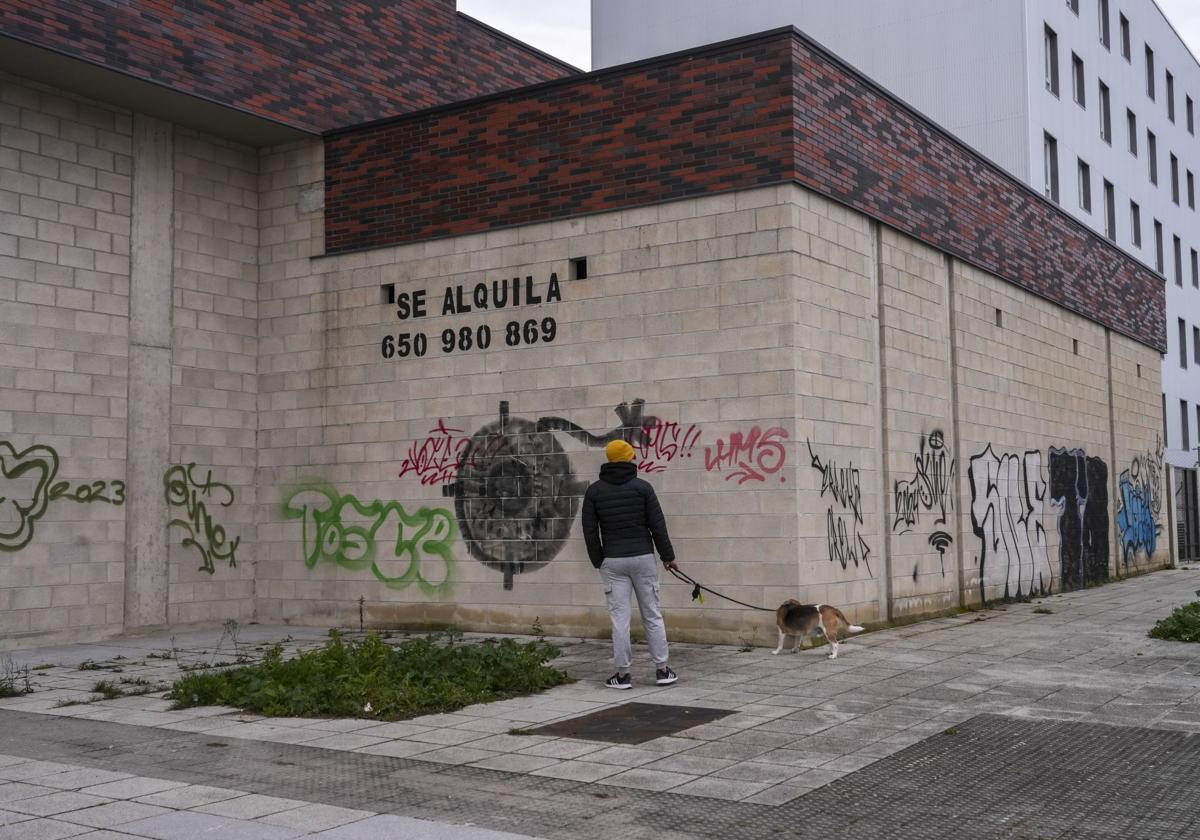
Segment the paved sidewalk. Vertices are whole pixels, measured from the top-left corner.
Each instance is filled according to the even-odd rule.
[[[479,773],[508,793],[535,791],[549,806],[568,793],[586,791],[584,803],[653,802],[672,813],[698,813],[743,802],[748,815],[789,811],[884,772],[885,760],[909,766],[918,754],[948,740],[946,767],[960,761],[960,742],[976,751],[996,747],[988,727],[1016,727],[1021,750],[1033,749],[1021,732],[1043,732],[1043,740],[1071,742],[1077,732],[1076,759],[1087,771],[1092,793],[1104,787],[1105,770],[1128,786],[1130,772],[1159,787],[1179,783],[1179,795],[1200,796],[1194,768],[1180,779],[1154,781],[1165,765],[1139,770],[1120,764],[1130,748],[1123,739],[1143,744],[1154,729],[1165,752],[1194,760],[1191,734],[1200,732],[1200,647],[1148,639],[1148,626],[1200,590],[1200,572],[1176,570],[999,610],[968,614],[855,637],[832,662],[821,649],[774,657],[765,649],[675,645],[671,661],[682,676],[677,686],[612,693],[597,683],[612,671],[606,643],[564,640],[560,664],[580,681],[540,695],[391,724],[360,720],[268,720],[226,709],[172,710],[155,694],[89,703],[97,679],[162,682],[193,661],[220,662],[257,654],[256,647],[291,636],[290,647],[320,644],[325,631],[249,626],[230,632],[166,637],[13,653],[18,665],[53,666],[30,672],[37,692],[1,702],[0,710],[0,733],[16,725],[44,740],[39,750],[50,750],[68,727],[41,726],[57,716],[74,718],[86,733],[101,727],[111,740],[151,738],[170,751],[182,744],[246,744],[247,755],[302,756],[304,764],[408,773],[439,779],[438,794],[459,804],[477,802]],[[691,705],[733,710],[728,718],[635,746],[509,733],[630,701]],[[283,779],[180,779],[231,789],[230,802],[252,795],[286,801],[279,812],[347,804],[318,797],[321,787],[290,789]],[[471,807],[431,808],[427,790],[405,802],[366,799],[352,807],[364,827],[380,813],[430,817],[457,824]],[[16,778],[0,789],[0,808],[28,817],[13,825],[26,831],[4,836],[59,837],[41,823],[72,823],[60,814],[38,814],[3,803],[28,799]],[[481,808],[479,824],[538,837],[588,836],[551,821],[501,819],[496,807]],[[1194,814],[1169,819],[1155,836],[1179,836]],[[1054,757],[1040,754],[1015,774],[1044,773]],[[264,822],[275,815],[217,812],[208,817]],[[663,837],[671,823],[646,831],[622,828],[627,836]],[[124,767],[86,766],[140,776],[145,758]],[[37,759],[0,735],[0,752]],[[1115,766],[1097,769],[1096,757],[1114,749]],[[942,734],[960,730],[981,734],[959,740]],[[71,795],[104,796],[81,784]],[[962,786],[942,778],[938,795]],[[644,683],[653,671],[648,663],[634,674]],[[1113,817],[1119,824],[1146,817],[1130,813]],[[973,761],[1004,763],[995,755],[973,755]],[[922,802],[928,793],[915,788],[910,797]],[[1057,782],[1049,777],[1040,784],[1049,792]],[[85,660],[101,670],[77,670]],[[311,824],[307,831],[341,829]]]

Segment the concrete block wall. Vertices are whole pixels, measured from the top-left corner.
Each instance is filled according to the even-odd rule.
[[[882,407],[888,470],[884,486],[887,515],[887,548],[891,610],[894,615],[916,615],[940,612],[958,605],[959,571],[955,547],[961,540],[956,517],[960,507],[951,367],[948,261],[942,253],[891,230],[877,227],[880,337],[882,348]]]
[[[602,591],[581,543],[577,496],[600,468],[604,440],[631,438],[667,511],[681,564],[698,579],[741,600],[771,608],[790,596],[839,605],[857,622],[928,613],[1051,586],[1077,585],[1166,563],[1157,352],[796,185],[772,186],[335,256],[323,256],[324,158],[319,140],[257,151],[4,76],[0,89],[0,448],[4,469],[0,527],[0,645],[103,636],[125,629],[231,619],[328,623],[457,627],[598,634],[608,627]],[[712,599],[693,604],[688,587],[664,580],[671,632],[682,639],[771,642],[771,617]],[[513,306],[513,277],[525,298],[527,277],[540,301]],[[424,317],[397,317],[424,290]]]
[[[628,435],[653,467],[647,476],[662,494],[681,563],[706,582],[751,603],[776,603],[798,591],[795,506],[800,432],[795,424],[793,257],[780,249],[793,228],[793,211],[770,189],[316,260],[310,276],[290,276],[290,267],[311,243],[302,224],[291,238],[277,230],[293,223],[286,213],[262,234],[282,262],[263,266],[262,294],[259,614],[260,620],[357,621],[359,597],[368,622],[445,623],[501,630],[527,630],[536,619],[560,632],[593,633],[607,624],[598,577],[586,559],[577,519],[578,495],[599,469],[605,435]],[[769,638],[761,618],[718,602],[690,611],[690,588],[668,582],[663,587],[677,627],[697,638]],[[562,301],[443,315],[444,290],[462,285],[470,302],[476,285],[532,278],[536,294],[548,299],[553,281]],[[515,451],[483,452],[456,469],[458,455],[476,431],[507,422]],[[383,358],[381,341],[420,331],[429,340],[424,358]],[[494,491],[478,471],[521,458],[537,478],[520,477]],[[428,317],[401,321],[384,288],[397,299],[425,289]],[[464,327],[475,345],[483,327],[491,329],[491,350],[462,349]],[[571,279],[570,259],[588,257],[587,279]],[[467,531],[483,537],[474,556],[461,537]],[[453,329],[454,351],[442,352],[442,332]],[[300,164],[295,196],[308,176]]]
[[[136,627],[252,617],[257,403],[258,153],[7,74],[0,79],[0,484],[0,646],[101,637]]]
[[[124,562],[124,506],[129,496],[125,482],[131,186],[132,115],[6,74],[0,74],[0,464],[3,468],[0,510],[0,641],[102,634],[121,627]]]
[[[169,623],[253,618],[257,396],[258,151],[177,127],[174,146],[175,187],[171,441],[170,475],[171,519],[181,521],[169,529]]]

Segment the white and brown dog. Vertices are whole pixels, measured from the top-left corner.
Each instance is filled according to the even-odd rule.
[[[796,652],[801,639],[805,637],[823,637],[830,643],[831,651],[827,656],[832,659],[837,657],[839,641],[843,630],[852,634],[862,632],[864,628],[850,623],[838,608],[826,605],[804,605],[795,600],[787,600],[776,610],[776,621],[779,634],[778,646],[771,654],[776,655],[782,652],[786,637],[794,637],[792,652]]]

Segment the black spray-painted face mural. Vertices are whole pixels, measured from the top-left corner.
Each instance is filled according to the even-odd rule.
[[[564,419],[546,416],[534,422],[510,415],[508,402],[500,402],[500,418],[478,429],[460,454],[456,480],[442,489],[445,495],[455,497],[455,510],[461,535],[471,556],[503,575],[505,589],[512,589],[515,575],[543,568],[560,553],[568,537],[588,481],[577,479],[569,458],[553,434],[560,431],[592,447],[602,447],[614,440],[623,439],[635,446],[641,445],[658,418],[643,416],[644,400],[615,407],[622,425],[599,437]]]

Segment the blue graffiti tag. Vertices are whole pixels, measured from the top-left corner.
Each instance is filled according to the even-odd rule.
[[[1153,555],[1156,549],[1158,527],[1151,508],[1151,489],[1143,482],[1131,478],[1129,471],[1124,471],[1120,478],[1121,507],[1117,515],[1118,527],[1121,534],[1123,554],[1127,565],[1141,549],[1146,551],[1147,555]]]

